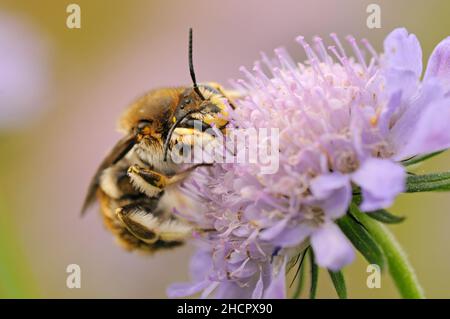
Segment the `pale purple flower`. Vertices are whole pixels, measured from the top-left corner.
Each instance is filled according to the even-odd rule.
[[[257,164],[226,164],[197,170],[183,186],[183,190],[202,205],[197,211],[189,214],[192,222],[208,232],[198,234],[199,251],[193,258],[192,283],[169,287],[169,296],[176,297],[201,292],[203,297],[264,298],[285,296],[285,269],[287,260],[310,245],[314,252],[318,265],[335,271],[350,263],[355,255],[353,247],[334,221],[347,213],[354,191],[362,194],[361,210],[368,211],[389,207],[399,193],[405,190],[406,172],[400,161],[419,154],[450,148],[450,37],[441,42],[430,57],[425,75],[422,80],[422,52],[417,38],[403,29],[396,29],[384,40],[384,54],[378,55],[366,40],[361,41],[364,49],[350,35],[347,40],[353,52],[352,56],[345,50],[337,35],[331,34],[332,46],[328,47],[316,36],[311,47],[301,36],[296,39],[305,51],[308,59],[305,64],[296,64],[284,49],[275,49],[276,59],[272,60],[262,54],[262,63],[256,62],[252,71],[242,68],[246,79],[235,81],[236,88],[245,93],[245,97],[237,102],[237,109],[229,109],[231,126],[242,128],[280,128],[279,156],[280,166],[276,174],[261,174]]]

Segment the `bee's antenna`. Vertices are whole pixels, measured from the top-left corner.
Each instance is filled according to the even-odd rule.
[[[196,78],[194,70],[193,61],[193,32],[191,27],[189,30],[189,65],[190,75],[193,82],[193,88],[194,90],[202,100],[206,100],[205,99],[203,95],[200,91],[196,81]]]

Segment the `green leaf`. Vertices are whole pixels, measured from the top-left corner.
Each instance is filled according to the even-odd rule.
[[[304,269],[305,267],[301,264],[300,264],[298,269],[298,275],[297,284],[294,292],[292,296],[293,299],[297,299],[299,298],[303,288],[304,284]],[[305,252],[302,258],[306,255],[306,252]],[[297,274],[295,275],[296,277],[297,275]]]
[[[334,272],[329,270],[329,274],[331,278],[337,293],[338,297],[341,299],[347,299],[347,292],[344,277],[341,271]]]
[[[408,178],[408,182],[413,183],[435,182],[446,180],[450,179],[450,172],[441,172],[439,173],[435,173],[420,175],[409,175]]]
[[[441,150],[436,152],[435,152],[419,156],[416,156],[411,158],[407,160],[402,161],[402,163],[404,166],[408,166],[416,164],[431,158],[436,156],[444,152],[446,150]]]
[[[372,218],[383,223],[390,224],[395,224],[403,222],[406,218],[402,216],[397,216],[392,214],[384,209],[380,209],[375,211],[367,212],[367,216]]]
[[[353,216],[348,214],[336,221],[338,225],[357,250],[361,253],[370,264],[377,264],[382,270],[384,267],[384,256],[382,251],[379,246],[372,237],[370,233],[365,229],[363,225],[358,222]]]
[[[310,295],[310,299],[315,299],[317,290],[318,276],[319,270],[317,265],[315,262],[314,254],[312,249],[309,249],[310,262],[311,272],[311,278]]]
[[[306,248],[303,252],[299,253],[295,259],[295,261],[291,268],[292,268],[297,264],[298,264],[297,269],[295,273],[291,283],[289,286],[290,289],[298,277],[297,284],[297,285],[292,298],[296,300],[299,296],[301,292],[303,284],[303,272],[304,274],[303,267],[303,262],[305,257],[307,253],[308,248]]]
[[[406,192],[412,193],[413,192],[441,191],[450,191],[450,172],[443,172],[441,173],[436,173],[421,175],[408,175],[406,183]]]

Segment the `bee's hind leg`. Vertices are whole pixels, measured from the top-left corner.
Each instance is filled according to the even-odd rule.
[[[131,233],[138,238],[148,244],[163,245],[174,245],[181,244],[192,232],[192,228],[187,224],[179,220],[172,216],[167,217],[157,211],[156,204],[131,203],[115,210],[118,218]]]
[[[149,211],[153,211],[154,207],[146,207],[138,203],[132,203],[116,209],[116,216],[123,224],[134,236],[143,241],[150,244],[155,242],[158,240],[158,236],[154,230],[155,225],[157,220]]]

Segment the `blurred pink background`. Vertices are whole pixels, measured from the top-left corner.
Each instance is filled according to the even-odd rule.
[[[190,84],[187,61],[187,36],[189,26],[194,28],[194,57],[198,81],[215,81],[227,84],[228,79],[239,77],[238,67],[242,65],[251,66],[261,50],[270,54],[275,47],[283,45],[299,60],[305,57],[294,39],[299,33],[309,38],[316,34],[326,38],[330,32],[368,38],[376,49],[381,49],[383,38],[395,27],[404,26],[417,35],[423,45],[424,57],[428,57],[434,45],[450,34],[448,15],[450,4],[445,1],[378,1],[382,10],[382,29],[366,28],[366,7],[371,1],[298,1],[292,0],[170,1],[73,1],[81,6],[81,29],[68,29],[65,24],[68,1],[3,1],[0,5],[0,28],[6,16],[13,21],[6,34],[22,31],[26,34],[15,38],[29,56],[22,61],[33,61],[27,69],[38,92],[24,88],[19,94],[14,121],[1,116],[11,111],[6,104],[0,105],[0,149],[1,154],[0,205],[0,230],[5,229],[0,247],[7,262],[4,267],[20,284],[21,293],[12,293],[0,281],[0,296],[16,296],[63,298],[97,298],[102,297],[142,298],[165,297],[165,288],[171,282],[187,280],[187,265],[192,247],[187,246],[178,250],[147,257],[125,252],[114,243],[112,237],[103,226],[96,206],[82,219],[79,213],[87,185],[98,164],[120,135],[115,130],[118,116],[129,103],[150,88]],[[446,194],[425,194],[412,197],[403,196],[391,211],[408,217],[404,224],[392,227],[408,252],[429,297],[450,297],[450,255],[448,248],[450,217],[450,196]],[[389,277],[383,276],[382,289],[367,289],[366,284],[366,262],[361,257],[346,270],[350,298],[398,298]],[[82,289],[67,289],[66,284],[66,266],[73,263],[80,265],[82,273]],[[322,272],[318,297],[335,297],[326,273]],[[449,154],[437,158],[425,166],[424,170],[449,169]],[[0,37],[0,49],[7,42]]]

